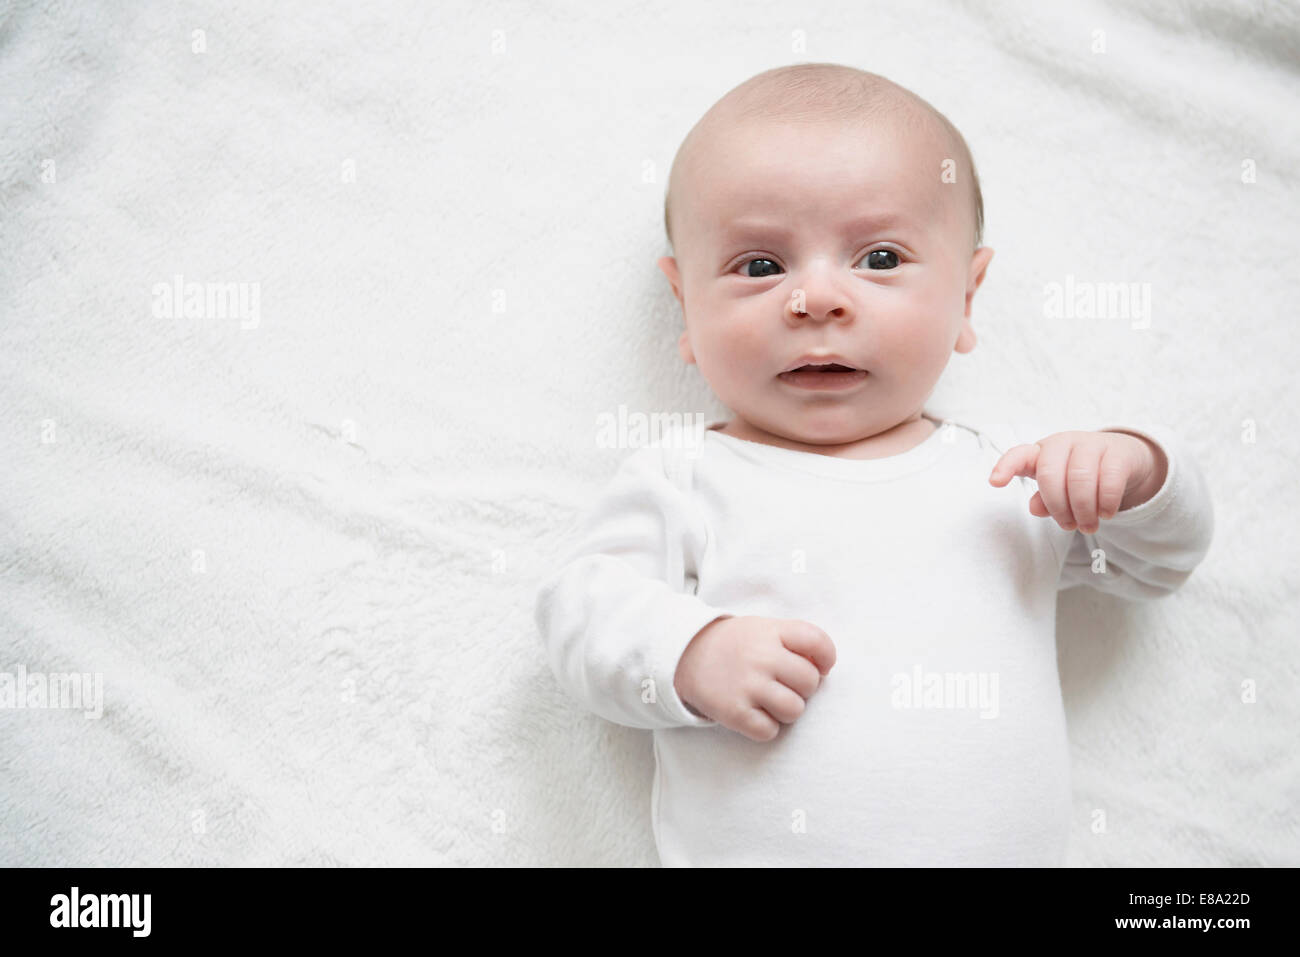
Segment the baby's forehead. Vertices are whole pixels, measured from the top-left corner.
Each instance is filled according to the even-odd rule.
[[[870,118],[801,120],[760,114],[745,116],[718,116],[696,141],[679,177],[680,212],[695,220],[686,207],[703,214],[700,226],[722,227],[732,220],[761,219],[764,211],[780,214],[801,211],[806,200],[845,199],[834,203],[836,214],[855,219],[862,210],[962,228],[958,217],[944,210],[957,205],[950,185],[943,181],[943,163],[952,164],[957,156],[942,125],[916,113]]]
[[[697,145],[699,154],[710,155],[750,149],[757,140],[781,146],[784,155],[797,159],[811,148],[831,145],[848,149],[874,150],[882,147],[902,153],[921,155],[953,155],[953,146],[943,126],[924,114],[869,119],[865,118],[831,119],[827,118],[797,119],[779,116],[719,117],[714,125],[704,131]]]
[[[812,196],[887,193],[935,202],[941,189],[941,161],[950,154],[933,134],[913,128],[862,127],[820,124],[816,126],[775,123],[739,125],[717,130],[718,135],[700,144],[700,152],[689,177],[694,200],[733,207],[797,204]]]

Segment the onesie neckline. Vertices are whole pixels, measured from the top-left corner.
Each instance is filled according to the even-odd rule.
[[[852,459],[790,449],[740,438],[716,431],[727,420],[715,420],[704,428],[705,441],[710,441],[756,463],[794,469],[825,477],[851,481],[876,481],[892,479],[924,469],[937,460],[954,441],[942,422],[930,414],[921,414],[935,424],[935,430],[917,445],[901,453],[875,459]]]

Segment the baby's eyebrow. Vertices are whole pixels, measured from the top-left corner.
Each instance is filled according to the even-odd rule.
[[[729,221],[724,221],[722,233],[728,239],[761,234],[787,239],[795,230],[786,222],[750,217],[740,217]],[[839,225],[840,232],[847,236],[877,232],[898,227],[909,220],[902,214],[890,211],[866,214],[848,219]]]

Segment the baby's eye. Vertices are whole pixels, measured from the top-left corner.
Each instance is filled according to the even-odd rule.
[[[745,261],[736,268],[743,270],[742,274],[749,278],[762,278],[779,273],[780,267],[773,260],[765,258],[756,258]],[[757,273],[749,272],[747,267],[755,264],[765,264],[760,266]]]
[[[892,250],[886,249],[878,249],[872,251],[865,257],[868,269],[893,269],[899,265],[898,255]]]

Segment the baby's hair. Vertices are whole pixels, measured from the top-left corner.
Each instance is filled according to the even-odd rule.
[[[798,122],[835,121],[867,124],[887,120],[915,130],[928,122],[935,123],[957,162],[960,177],[963,170],[970,178],[975,224],[973,248],[978,248],[983,239],[984,215],[982,194],[973,158],[962,134],[946,117],[921,97],[878,74],[835,63],[805,63],[771,69],[753,76],[728,92],[698,121],[685,138],[674,159],[665,196],[664,220],[668,241],[672,245],[672,202],[674,181],[679,180],[684,158],[710,120],[719,116],[740,121],[758,119]]]

